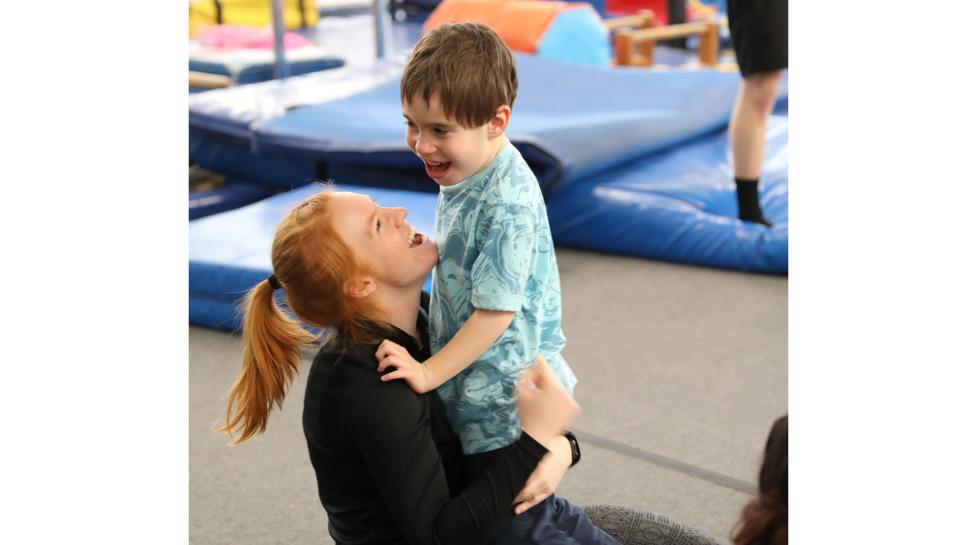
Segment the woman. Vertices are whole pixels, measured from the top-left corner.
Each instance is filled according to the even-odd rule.
[[[422,285],[438,259],[435,244],[408,225],[404,209],[380,208],[366,195],[325,191],[301,202],[281,223],[272,246],[273,275],[253,288],[247,297],[244,318],[244,358],[241,373],[230,394],[225,430],[239,443],[264,430],[270,410],[281,401],[298,367],[300,346],[316,338],[283,313],[274,302],[273,291],[281,287],[292,310],[305,323],[320,328],[335,327],[336,333],[321,347],[311,366],[305,397],[303,426],[323,505],[329,515],[329,531],[336,543],[489,543],[513,511],[514,499],[524,511],[549,494],[570,462],[572,442],[562,435],[579,408],[541,359],[516,391],[523,434],[494,466],[465,487],[467,480],[460,444],[450,429],[437,393],[417,395],[402,381],[381,382],[375,357],[378,344],[387,337],[408,349],[421,362],[429,356]]]

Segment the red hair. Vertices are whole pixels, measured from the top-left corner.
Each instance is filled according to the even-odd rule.
[[[357,343],[379,342],[384,322],[376,318],[376,311],[364,300],[344,296],[343,285],[365,270],[352,250],[335,231],[329,205],[333,191],[327,190],[306,199],[292,210],[280,224],[272,244],[272,263],[274,275],[283,288],[289,307],[302,322],[318,328],[335,328],[338,334]],[[244,301],[243,332],[244,353],[240,375],[230,390],[224,426],[218,430],[232,435],[232,444],[238,444],[265,430],[269,414],[275,404],[281,407],[285,393],[298,370],[301,345],[315,342],[318,338],[281,310],[273,298],[273,289],[266,279],[250,290]]]

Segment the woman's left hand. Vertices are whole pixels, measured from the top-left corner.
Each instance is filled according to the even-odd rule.
[[[518,515],[533,507],[553,494],[572,461],[572,453],[570,444],[567,438],[562,435],[553,439],[549,444],[545,445],[549,451],[541,460],[534,471],[527,480],[523,488],[516,497],[514,514]]]
[[[425,366],[413,358],[404,347],[389,340],[385,340],[380,344],[375,356],[379,363],[377,371],[382,372],[389,367],[394,366],[396,370],[381,376],[381,380],[386,382],[391,380],[402,379],[406,381],[412,390],[419,394],[423,394],[431,390]]]

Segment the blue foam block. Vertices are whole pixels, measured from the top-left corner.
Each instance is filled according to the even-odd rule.
[[[787,119],[780,115],[769,119],[761,186],[761,203],[765,215],[774,225],[770,228],[738,220],[727,133],[722,130],[693,142],[607,171],[588,180],[566,185],[553,192],[548,199],[549,218],[555,242],[560,245],[677,262],[748,271],[786,274],[788,269]]]
[[[600,67],[609,67],[611,60],[611,50],[609,34],[598,11],[603,9],[602,1],[600,7],[595,4],[595,10],[587,9],[573,9],[560,12],[554,18],[536,45],[536,55],[544,58]]]
[[[223,330],[236,330],[240,328],[239,303],[251,288],[271,274],[271,244],[279,223],[294,206],[304,199],[322,190],[319,184],[311,184],[294,191],[283,193],[244,207],[192,221],[189,228],[189,319],[191,323]],[[385,189],[336,186],[336,190],[369,194],[381,206],[406,207],[409,212],[408,221],[422,233],[433,234],[436,195],[431,194]],[[430,290],[430,278],[424,288]]]

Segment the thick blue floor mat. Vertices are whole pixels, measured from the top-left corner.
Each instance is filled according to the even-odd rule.
[[[206,169],[283,188],[295,188],[322,177],[322,170],[315,160],[290,154],[284,156],[268,153],[259,156],[254,153],[252,126],[285,114],[295,108],[337,100],[371,89],[392,80],[399,80],[403,65],[402,60],[393,60],[367,67],[351,66],[273,81],[210,91],[191,95],[189,99],[189,136],[190,159],[196,164]]]
[[[721,131],[695,141],[607,171],[591,178],[560,187],[548,199],[549,219],[556,244],[612,253],[738,270],[785,274],[788,270],[787,118],[773,115],[769,120],[761,185],[761,202],[765,215],[774,225],[768,228],[738,220],[727,132]]]
[[[404,143],[399,96],[400,60],[372,67],[346,67],[307,76],[204,93],[190,98],[190,153],[194,162],[210,170],[245,177],[286,188],[294,188],[316,179],[331,179],[341,183],[426,191],[437,191]],[[726,124],[739,83],[739,74],[718,72],[585,67],[519,54],[520,90],[508,135],[530,163],[546,193],[562,181],[568,183],[717,129]],[[786,111],[786,76],[783,81],[779,111]]]
[[[277,195],[250,205],[190,222],[189,231],[189,321],[194,324],[225,330],[236,330],[240,328],[239,302],[252,287],[271,273],[271,245],[277,227],[288,211],[305,198],[322,190],[320,184],[311,184],[299,189]],[[409,212],[408,221],[422,233],[434,234],[435,194],[371,188],[337,186],[336,190],[366,193],[382,206],[406,207]]]
[[[712,71],[679,71],[657,72],[644,69],[609,68],[581,66],[520,54],[516,56],[520,78],[519,91],[507,135],[526,158],[537,175],[545,195],[561,183],[565,184],[720,128],[727,123],[739,84],[739,75]],[[406,148],[398,80],[372,90],[329,103],[298,109],[252,125],[254,150],[258,153],[318,159],[326,165],[325,174],[339,182],[435,191],[438,187],[425,176],[421,162]]]

